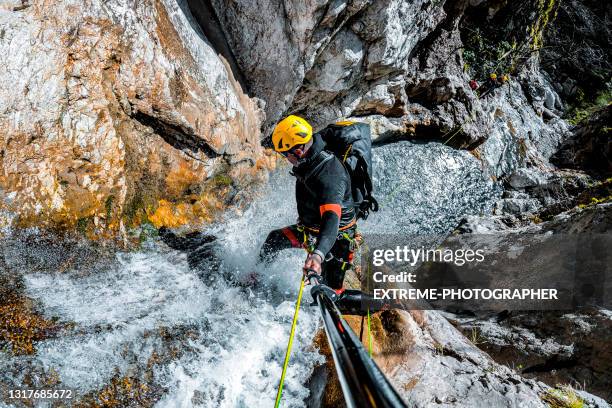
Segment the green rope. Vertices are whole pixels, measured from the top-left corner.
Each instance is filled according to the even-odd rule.
[[[367,315],[368,332],[369,348],[369,356],[372,357],[372,339],[371,326],[370,311],[368,306]]]
[[[288,344],[285,356],[282,373],[278,390],[275,404],[275,408],[279,408],[280,404],[282,393],[286,372],[288,365],[296,326],[298,317],[298,314],[305,284],[305,279],[301,279],[301,285],[299,291],[295,310]]]

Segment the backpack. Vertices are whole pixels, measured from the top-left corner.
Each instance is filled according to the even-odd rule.
[[[366,123],[343,121],[330,125],[319,132],[326,145],[326,150],[338,157],[348,171],[351,181],[352,196],[357,218],[367,219],[370,211],[377,212],[379,207],[377,201],[372,195],[372,156],[370,126]]]

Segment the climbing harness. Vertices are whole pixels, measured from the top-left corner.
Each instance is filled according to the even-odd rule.
[[[337,239],[343,239],[349,242],[349,252],[348,259],[337,258],[330,254],[328,259],[323,260],[328,261],[335,258],[341,265],[341,270],[344,271],[351,269],[353,265],[354,252],[355,253],[363,242],[363,236],[357,231],[353,232],[355,236],[351,237],[347,230],[356,225],[356,220],[354,220],[346,226],[339,229]],[[301,246],[309,253],[313,252],[316,246],[316,236],[315,236],[309,232],[318,233],[319,229],[303,226],[305,225],[297,224],[296,230],[302,233],[302,242]]]

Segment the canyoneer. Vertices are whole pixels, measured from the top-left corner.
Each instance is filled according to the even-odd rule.
[[[291,174],[296,177],[296,195],[298,218],[297,223],[270,232],[261,248],[260,260],[271,261],[279,250],[290,248],[303,248],[308,252],[303,268],[305,274],[314,272],[319,276],[318,281],[335,290],[338,299],[336,304],[343,313],[362,314],[363,292],[356,290],[346,290],[343,286],[346,272],[353,267],[354,256],[362,237],[357,231],[357,220],[367,218],[370,211],[378,211],[378,205],[372,194],[371,168],[371,141],[369,124],[345,121],[333,124],[314,134],[311,125],[301,117],[290,115],[278,123],[272,134],[272,143],[275,150],[286,158],[293,166]]]

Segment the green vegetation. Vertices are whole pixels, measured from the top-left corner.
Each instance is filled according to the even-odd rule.
[[[584,120],[600,109],[612,103],[612,81],[609,81],[606,85],[605,89],[594,96],[589,97],[582,89],[578,89],[575,96],[575,102],[571,105],[570,105],[566,111],[565,118],[571,124],[576,125]]]
[[[608,202],[612,202],[612,178],[609,178],[601,182],[598,182],[591,186],[586,190],[579,195],[577,199],[577,203],[578,207],[583,209],[589,207],[599,204]]]
[[[91,221],[91,217],[78,218],[76,228],[78,232],[82,234],[86,234],[89,223]]]
[[[486,341],[481,335],[477,328],[472,328],[470,333],[470,337],[469,338],[472,343],[477,346],[481,344],[486,343]]]
[[[531,49],[536,50],[540,49],[543,44],[543,37],[544,31],[551,19],[552,14],[553,20],[556,15],[555,0],[538,0],[538,9],[536,21],[530,26],[530,37]]]
[[[519,67],[543,46],[543,37],[546,28],[556,15],[557,9],[557,0],[537,0],[535,14],[527,12],[534,6],[528,2],[519,7],[517,15],[529,16],[527,21],[516,21],[515,26],[526,27],[527,35],[522,31],[507,32],[507,28],[490,26],[483,28],[465,25],[461,28],[466,33],[462,36],[465,47],[463,51],[464,69],[471,77],[481,81],[488,79],[490,73],[495,73],[499,75],[516,73]],[[527,7],[529,10],[522,10],[521,7]]]
[[[557,388],[548,390],[541,398],[544,402],[548,404],[550,408],[582,408],[586,406],[583,400],[577,395],[575,390],[570,385],[557,385]]]
[[[477,26],[475,29],[465,28],[468,32],[464,52],[463,50],[464,68],[469,73],[471,77],[483,80],[488,78],[490,73],[511,73],[515,71],[516,61],[511,55],[516,52],[518,46],[516,42],[510,43],[504,40],[499,42],[495,42],[488,36],[483,33]]]
[[[136,226],[149,221],[148,220],[146,210],[147,206],[154,206],[154,201],[151,197],[145,196],[142,192],[137,192],[132,199],[128,201],[124,207],[123,214],[123,219],[126,226]]]
[[[228,186],[232,185],[233,181],[231,177],[228,175],[224,173],[220,173],[216,175],[215,175],[213,179],[214,184],[217,186]]]
[[[141,244],[150,238],[154,238],[158,236],[159,235],[158,230],[152,223],[148,222],[143,222],[137,229],[139,233],[138,238],[140,244]]]
[[[105,202],[106,217],[106,221],[109,222],[111,218],[112,214],[112,210],[114,198],[116,198],[112,194],[108,196]]]
[[[436,355],[438,355],[443,356],[445,352],[445,346],[442,344],[436,341],[435,343],[434,341],[434,351]]]

